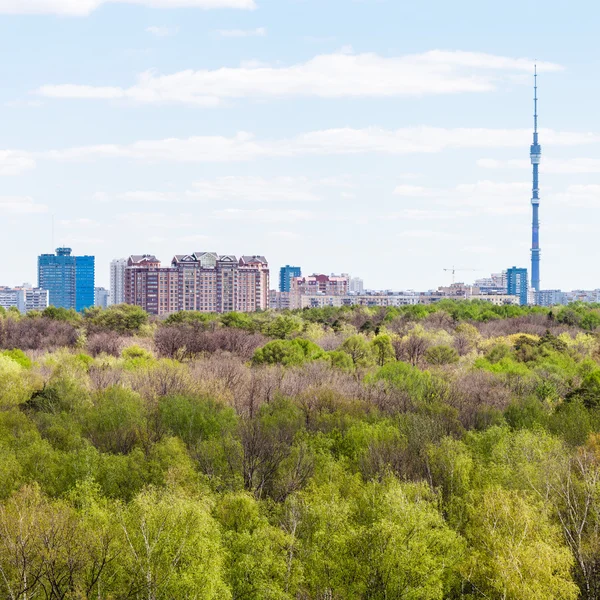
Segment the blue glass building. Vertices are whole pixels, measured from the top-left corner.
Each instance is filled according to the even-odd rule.
[[[528,305],[528,299],[529,286],[528,281],[528,272],[526,268],[518,268],[513,266],[512,268],[507,269],[507,293],[510,295],[515,295],[519,297],[521,305]]]
[[[94,306],[95,256],[72,256],[71,248],[58,248],[55,254],[43,254],[38,257],[38,287],[49,291],[49,305],[57,307],[82,311],[86,308]]]
[[[299,267],[287,265],[285,267],[281,267],[280,271],[279,288],[281,292],[291,292],[291,282],[292,278],[298,277],[302,277],[301,268]]]

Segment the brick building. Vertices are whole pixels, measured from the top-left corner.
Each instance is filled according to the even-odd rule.
[[[148,255],[130,256],[125,273],[125,302],[143,307],[149,313],[159,315],[169,314],[180,310],[223,313],[232,311],[251,312],[268,309],[269,272],[268,264],[264,256],[242,256],[239,260],[233,255],[220,255],[210,252],[198,252],[187,255],[176,255],[173,259],[170,267],[162,267],[156,257]]]

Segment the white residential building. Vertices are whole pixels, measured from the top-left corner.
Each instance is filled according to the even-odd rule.
[[[16,288],[0,287],[0,307],[7,309],[14,307],[18,309],[21,313],[26,313],[33,310],[41,311],[48,307],[49,303],[49,294],[47,290],[36,288],[22,286]]]
[[[121,304],[125,302],[125,270],[127,266],[127,259],[122,258],[113,260],[110,265],[110,291],[109,304],[113,305],[116,304]]]
[[[110,291],[103,287],[95,287],[95,306],[100,307],[105,309],[109,306],[110,302]]]

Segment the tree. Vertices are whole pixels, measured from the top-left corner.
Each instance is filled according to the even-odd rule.
[[[466,537],[471,548],[471,554],[463,568],[463,574],[473,591],[484,597],[511,600],[574,600],[578,595],[577,586],[573,583],[570,572],[573,565],[573,557],[564,545],[558,527],[550,520],[547,508],[543,505],[527,499],[526,495],[517,491],[505,490],[499,487],[489,487],[478,494],[469,507],[469,522],[466,529]]]
[[[459,358],[459,355],[456,349],[446,345],[432,346],[426,351],[425,356],[426,359],[429,364],[438,366],[450,364],[458,362]]]
[[[141,307],[124,304],[110,306],[106,310],[99,307],[93,307],[89,308],[84,311],[84,320],[87,332],[92,333],[111,331],[124,335],[132,335],[139,332],[142,327],[148,323],[148,315]]]
[[[371,342],[371,344],[378,366],[382,366],[387,363],[395,359],[394,349],[392,345],[391,337],[386,334],[378,334]]]
[[[291,340],[275,340],[256,350],[253,357],[253,362],[255,365],[268,364],[281,364],[285,366],[301,365],[306,362],[319,359],[325,357],[325,353],[319,346],[308,340],[298,338]]]
[[[457,570],[465,551],[465,543],[444,521],[435,506],[435,497],[425,485],[401,484],[391,479],[385,486],[378,510],[377,519],[361,538],[367,551],[368,563],[370,567],[366,583],[365,597],[381,600],[392,598],[442,600],[448,597],[448,593],[457,579]],[[371,496],[381,494],[376,485],[371,483]]]
[[[18,361],[5,355],[0,355],[0,409],[4,409],[24,403],[32,395],[33,388],[29,381],[29,377],[26,370],[21,365]]]
[[[186,598],[200,600],[227,600],[231,595],[223,579],[223,552],[218,526],[211,516],[209,498],[189,498],[183,490],[165,490],[149,489],[142,492],[128,505],[121,508],[118,518],[124,535],[124,545],[122,557],[123,570],[121,591],[149,600],[170,600],[174,598]]]
[[[368,342],[363,335],[358,334],[349,337],[345,340],[340,349],[348,354],[352,360],[354,367],[366,366],[372,364],[373,358],[372,349]]]

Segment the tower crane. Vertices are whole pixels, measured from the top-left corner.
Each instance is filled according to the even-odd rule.
[[[468,268],[457,268],[453,266],[452,268],[444,268],[443,270],[446,272],[451,272],[452,274],[452,284],[456,283],[455,282],[455,278],[456,272],[476,272],[477,270],[478,269]]]

